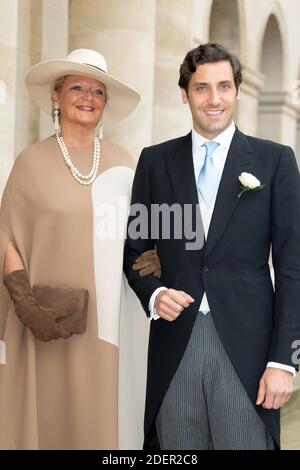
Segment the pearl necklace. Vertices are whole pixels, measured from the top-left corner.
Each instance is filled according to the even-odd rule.
[[[66,163],[69,168],[72,175],[77,182],[83,185],[89,185],[93,183],[97,177],[100,159],[100,142],[98,137],[94,136],[94,143],[93,160],[92,169],[88,175],[82,175],[75,166],[72,161],[70,157],[69,153],[62,136],[61,132],[56,132],[56,138],[64,159]]]

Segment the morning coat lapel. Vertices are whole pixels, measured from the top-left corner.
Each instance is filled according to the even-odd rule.
[[[207,238],[206,255],[213,249],[222,235],[240,200],[237,196],[241,190],[238,178],[243,171],[250,172],[255,163],[257,156],[245,135],[236,128],[227,156],[217,195],[214,209],[209,229]]]
[[[187,136],[183,137],[173,149],[165,154],[166,166],[171,182],[173,193],[173,199],[175,203],[180,204],[184,216],[183,241],[187,241],[185,238],[186,232],[185,230],[185,224],[191,224],[190,215],[190,211],[186,212],[184,205],[189,205],[192,209],[192,216],[193,232],[197,231],[197,238],[199,246],[203,247],[204,241],[204,230],[199,205],[198,196],[195,178],[192,149],[192,137],[190,132]],[[189,242],[195,243],[195,240],[189,238]],[[200,247],[198,251],[195,247],[196,253],[200,253]],[[186,228],[191,229],[190,226]]]
[[[167,152],[165,155],[167,169],[172,185],[173,193],[175,202],[181,204],[191,204],[195,205],[198,204],[198,198],[195,180],[192,150],[192,141],[191,132],[185,136],[179,142],[172,150]]]

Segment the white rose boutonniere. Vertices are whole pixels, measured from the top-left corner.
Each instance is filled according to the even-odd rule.
[[[259,180],[253,175],[250,173],[244,172],[239,176],[239,180],[241,184],[241,187],[242,191],[238,194],[239,199],[245,192],[252,191],[257,191],[262,189],[266,186],[265,184],[261,184]]]

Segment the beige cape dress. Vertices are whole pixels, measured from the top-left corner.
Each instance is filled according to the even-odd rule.
[[[86,333],[45,343],[35,339],[29,329],[24,327],[15,314],[13,305],[1,281],[0,290],[0,449],[141,449],[143,435],[142,426],[146,369],[146,356],[148,324],[139,304],[122,274],[123,246],[134,164],[127,152],[113,144],[102,142],[99,175],[93,185],[83,187],[73,179],[64,161],[54,135],[29,147],[18,156],[3,194],[0,216],[0,251],[1,269],[7,243],[12,240],[20,253],[31,282],[83,288],[88,289],[90,295]],[[92,149],[69,149],[72,161],[82,174],[89,174],[92,161]]]

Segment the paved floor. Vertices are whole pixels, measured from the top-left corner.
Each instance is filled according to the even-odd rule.
[[[281,446],[283,450],[300,450],[300,374],[298,374],[294,384],[294,392],[292,397],[288,404],[282,409],[281,414]]]

